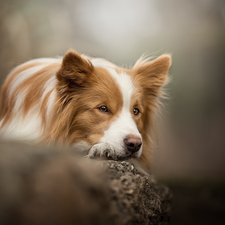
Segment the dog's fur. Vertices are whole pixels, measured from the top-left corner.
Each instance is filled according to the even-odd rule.
[[[150,171],[151,145],[150,131],[153,127],[153,115],[158,108],[159,103],[159,99],[162,95],[162,88],[168,81],[167,73],[171,63],[170,55],[163,55],[152,61],[145,60],[141,58],[136,63],[131,69],[121,68],[103,59],[89,57],[84,55],[80,55],[73,50],[69,50],[62,59],[55,59],[43,58],[29,61],[15,68],[8,76],[2,88],[0,98],[0,127],[2,136],[20,140],[24,140],[36,143],[64,144],[69,145],[91,157],[107,157],[115,159],[133,159],[146,171]],[[127,146],[131,143],[139,146],[134,150],[130,151]],[[126,143],[128,139],[128,145]]]

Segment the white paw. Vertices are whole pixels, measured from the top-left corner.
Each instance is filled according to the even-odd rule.
[[[117,158],[116,153],[111,147],[108,143],[100,143],[93,145],[89,152],[87,156],[89,158],[94,158],[111,159],[116,160]]]

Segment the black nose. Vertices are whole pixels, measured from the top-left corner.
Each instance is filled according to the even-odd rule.
[[[128,150],[133,153],[138,151],[140,148],[142,144],[142,142],[140,138],[136,136],[132,135],[128,135],[124,140],[124,142]]]

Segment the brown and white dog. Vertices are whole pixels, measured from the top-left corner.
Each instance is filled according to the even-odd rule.
[[[159,99],[162,95],[162,88],[168,81],[167,73],[171,63],[170,55],[163,55],[152,61],[139,59],[131,69],[121,68],[103,59],[81,55],[71,49],[61,59],[42,58],[29,61],[15,68],[8,76],[2,88],[0,98],[0,135],[6,138],[21,140],[37,143],[52,143],[69,145],[82,152],[89,157],[94,157],[118,159],[130,159],[145,171],[150,172],[151,146],[150,130],[154,127],[153,115],[158,108]]]

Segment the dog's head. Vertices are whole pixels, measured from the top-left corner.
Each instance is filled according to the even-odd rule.
[[[163,55],[152,61],[139,59],[132,69],[126,69],[118,67],[108,61],[101,59],[94,59],[80,55],[72,50],[69,50],[63,58],[62,66],[57,74],[58,84],[57,89],[59,106],[57,110],[57,125],[55,133],[58,133],[58,139],[66,140],[67,143],[74,144],[80,142],[85,143],[90,147],[97,143],[106,142],[115,149],[118,158],[135,157],[140,157],[144,149],[148,147],[149,139],[149,130],[152,125],[152,116],[158,106],[158,99],[162,93],[161,88],[167,81],[167,73],[170,66],[170,55]]]

